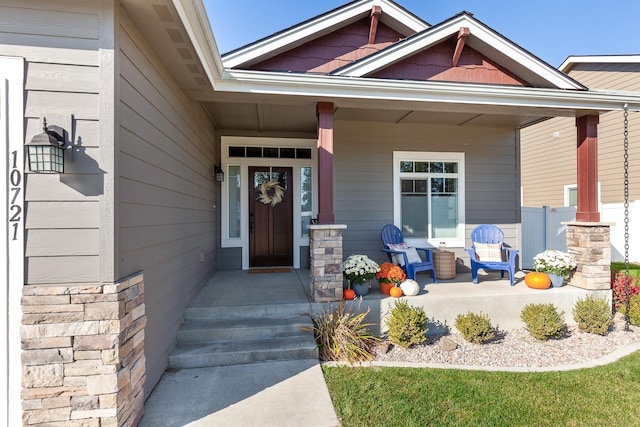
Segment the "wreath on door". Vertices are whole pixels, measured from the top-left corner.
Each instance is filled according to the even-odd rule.
[[[265,204],[271,205],[273,207],[280,203],[282,201],[284,194],[284,188],[280,186],[278,182],[274,180],[267,181],[269,182],[264,183],[259,186],[260,196],[256,199]]]

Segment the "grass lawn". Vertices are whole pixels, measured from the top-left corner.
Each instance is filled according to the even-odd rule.
[[[640,266],[639,264],[629,263],[629,271],[630,275],[640,276]],[[614,271],[619,271],[624,272],[625,270],[625,264],[622,262],[612,262],[611,265],[611,270]]]
[[[640,394],[640,351],[607,366],[565,372],[519,373],[428,369],[424,368],[334,367],[322,366],[334,405],[344,427],[355,426],[483,426],[640,426],[640,412],[637,407]]]

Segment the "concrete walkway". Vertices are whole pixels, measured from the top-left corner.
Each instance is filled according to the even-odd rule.
[[[189,369],[166,373],[145,404],[145,414],[139,425],[144,427],[173,426],[223,426],[228,427],[271,426],[294,427],[309,426],[326,427],[339,425],[319,363],[308,360],[294,360],[207,368]]]
[[[156,386],[145,404],[145,413],[139,425],[143,427],[198,426],[254,426],[331,427],[340,425],[335,411],[318,360],[299,360],[264,362],[260,363],[167,371]],[[221,310],[233,310],[233,306],[255,306],[256,312],[280,304],[306,304],[311,312],[311,304],[305,287],[309,282],[309,270],[293,270],[289,273],[274,273],[252,274],[245,271],[219,271],[192,301],[191,307],[205,306],[217,307]],[[224,292],[217,291],[215,286],[224,286]]]

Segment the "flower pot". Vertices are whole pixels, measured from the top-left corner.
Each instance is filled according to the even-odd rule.
[[[370,283],[366,282],[361,284],[356,284],[352,283],[351,287],[355,292],[357,297],[358,296],[362,296],[367,295],[367,294],[369,290],[369,284]]]
[[[386,295],[390,295],[390,292],[391,288],[395,286],[397,284],[390,282],[392,283],[387,283],[379,282],[381,295],[382,294]]]
[[[564,277],[560,275],[558,275],[547,273],[547,274],[551,280],[552,287],[556,288],[558,287],[562,287],[564,282]]]

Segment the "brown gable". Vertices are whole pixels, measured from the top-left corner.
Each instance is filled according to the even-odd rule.
[[[468,46],[464,46],[456,67],[451,66],[456,46],[456,37],[453,38],[418,53],[368,76],[375,78],[419,80],[431,80],[470,83],[479,83],[524,86],[532,86],[528,83],[501,67],[496,65],[482,54]]]
[[[251,66],[250,69],[265,71],[283,71],[317,73],[327,74],[336,69],[380,50],[402,39],[403,35],[381,23],[378,24],[373,45],[368,43],[371,25],[370,19],[363,19],[359,21],[344,27],[332,33],[318,38],[303,45]]]

